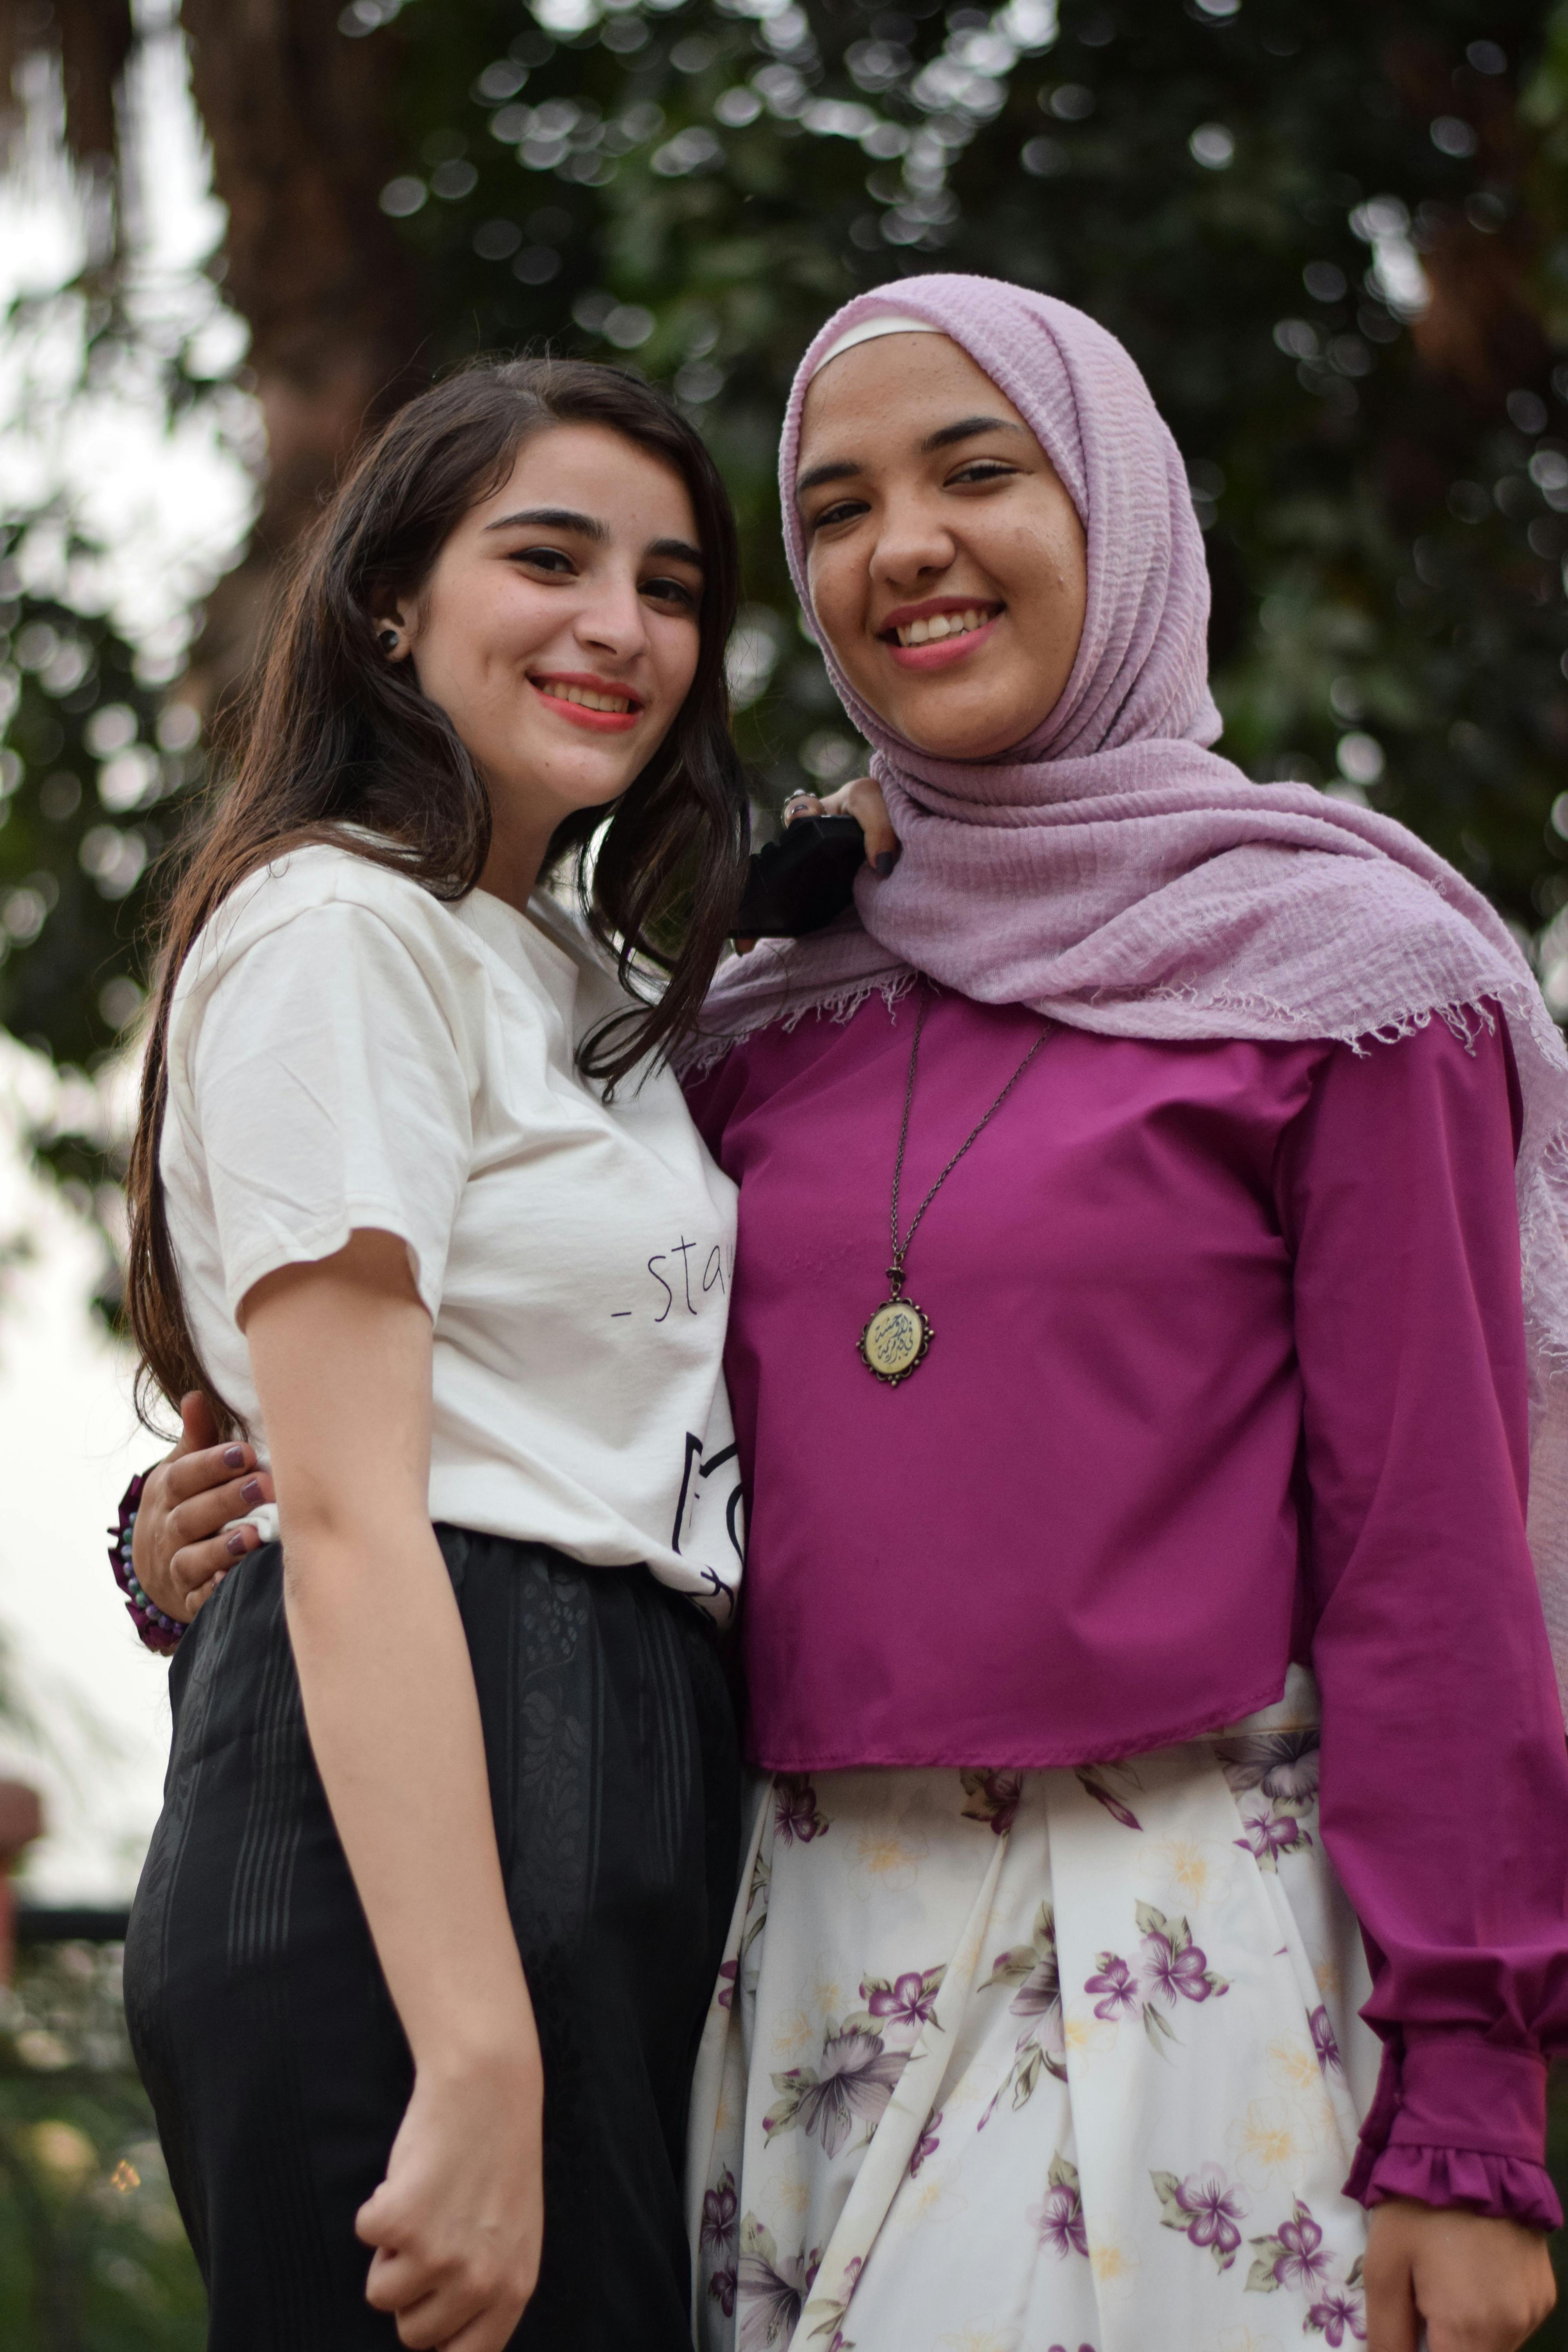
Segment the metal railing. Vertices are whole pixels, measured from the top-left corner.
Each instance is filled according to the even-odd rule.
[[[129,1924],[129,1907],[59,1906],[37,1906],[18,1902],[14,1916],[14,1937],[19,1948],[73,1942],[104,1945],[124,1942]]]

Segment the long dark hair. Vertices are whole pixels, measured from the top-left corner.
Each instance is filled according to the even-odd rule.
[[[449,720],[420,690],[409,663],[390,664],[374,645],[374,615],[418,593],[461,516],[504,483],[523,438],[554,424],[605,425],[661,460],[681,478],[693,503],[704,567],[699,660],[692,684],[666,740],[614,804],[574,812],[555,832],[548,863],[574,856],[579,901],[636,1001],[584,1042],[579,1065],[606,1088],[693,1026],[744,880],[749,825],[743,775],[730,733],[723,657],[739,596],[739,551],[730,499],[700,436],[655,389],[620,369],[544,357],[476,363],[405,405],[366,446],[299,551],[253,687],[222,736],[226,778],[178,873],[160,924],[160,965],[129,1172],[131,1225],[126,1309],[141,1355],[137,1402],[145,1420],[152,1390],[171,1400],[205,1387],[223,1420],[235,1419],[210,1388],[184,1310],[157,1163],[166,1099],[168,1011],[178,973],[200,929],[244,878],[275,857],[310,843],[330,842],[406,874],[447,901],[475,888],[489,854],[492,819],[487,790]],[[666,984],[652,1001],[637,984],[639,963],[658,967]]]

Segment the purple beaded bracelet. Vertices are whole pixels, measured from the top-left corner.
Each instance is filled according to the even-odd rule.
[[[140,1584],[132,1563],[135,1521],[145,1482],[143,1474],[134,1475],[120,1502],[116,1525],[110,1529],[109,1559],[118,1585],[125,1597],[128,1612],[142,1643],[153,1652],[165,1656],[174,1651],[189,1626],[168,1616],[155,1606]]]

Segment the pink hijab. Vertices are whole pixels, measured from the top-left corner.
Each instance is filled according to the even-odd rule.
[[[963,347],[1030,425],[1077,507],[1088,539],[1088,608],[1077,661],[1058,703],[1030,738],[999,759],[935,760],[893,732],[858,697],[824,646],[829,673],[847,714],[867,739],[903,855],[888,880],[861,876],[855,913],[805,941],[766,944],[724,969],[711,992],[694,1059],[705,1065],[752,1030],[814,1011],[844,1018],[874,990],[893,997],[921,972],[982,1003],[1022,1003],[1069,1026],[1135,1038],[1391,1041],[1438,1016],[1467,1038],[1500,1006],[1516,1054],[1526,1111],[1518,1179],[1535,1420],[1530,1530],[1561,1683],[1568,1698],[1568,1055],[1523,954],[1500,915],[1467,880],[1394,820],[1300,784],[1259,785],[1209,749],[1222,725],[1207,688],[1208,583],[1203,545],[1179,451],[1131,356],[1092,319],[1053,298],[980,277],[933,274],[859,295],[826,322],[801,362],[786,412],[779,470],[791,575],[808,617],[812,614],[794,490],[804,397],[812,377],[846,331],[882,314],[923,320]]]

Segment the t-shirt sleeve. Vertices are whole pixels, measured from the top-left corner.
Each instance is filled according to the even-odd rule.
[[[230,1311],[261,1278],[285,1265],[315,1262],[341,1250],[356,1229],[390,1231],[406,1243],[420,1297],[433,1318],[439,1305],[449,1239],[470,1163],[470,1095],[464,1058],[432,981],[408,942],[375,911],[350,900],[307,908],[246,946],[208,990],[184,1044],[189,1107],[210,1192]]]

